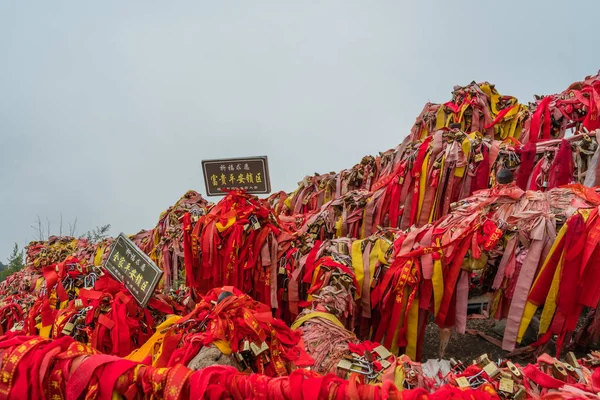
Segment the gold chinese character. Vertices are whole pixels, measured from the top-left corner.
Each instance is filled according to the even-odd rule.
[[[141,286],[141,288],[140,286],[141,290],[146,290],[147,286],[148,286],[148,282],[146,281],[144,281]]]
[[[261,173],[257,173],[256,175],[255,182],[256,183],[262,183]]]
[[[213,174],[212,176],[211,174],[211,181],[213,185],[214,186],[218,186],[218,179],[217,175]]]
[[[129,275],[132,281],[135,281],[137,274],[135,270],[131,270],[129,273]]]
[[[225,185],[227,182],[227,178],[225,174],[221,174],[220,178],[221,182],[221,185]]]
[[[233,173],[231,174],[230,174],[229,178],[229,182],[232,184],[236,183],[235,182],[235,177]]]
[[[120,257],[119,253],[117,252],[116,252],[113,257],[113,261],[116,262],[118,262]]]
[[[119,261],[118,266],[119,268],[123,268],[124,266],[125,258],[123,257],[121,257]]]
[[[243,184],[245,183],[245,179],[243,174],[240,173],[238,176],[237,181],[238,184]]]
[[[142,275],[140,274],[138,274],[135,279],[135,284],[138,286],[140,286],[142,279]]]
[[[254,183],[253,178],[253,174],[251,173],[247,173],[246,176],[246,182],[249,183]]]
[[[131,266],[129,262],[124,268],[124,269],[126,272],[130,270]]]

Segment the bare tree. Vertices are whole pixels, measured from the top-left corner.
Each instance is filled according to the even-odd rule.
[[[63,216],[61,212],[60,217],[60,221],[59,232],[59,236],[62,236],[63,224]]]
[[[34,224],[30,227],[34,230],[35,234],[39,241],[43,241],[44,240],[43,235],[43,231],[41,218],[40,218],[38,214],[37,219]]]
[[[77,221],[78,221],[77,217],[76,217],[73,223],[69,223],[69,236],[75,236],[77,232]]]
[[[50,222],[48,218],[49,217],[46,217],[47,223],[47,236],[45,237],[49,238],[50,236],[50,229],[51,227]]]

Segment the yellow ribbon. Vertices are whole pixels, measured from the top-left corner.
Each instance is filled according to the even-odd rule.
[[[344,325],[343,325],[335,315],[329,313],[314,311],[301,317],[295,320],[291,327],[292,330],[296,330],[303,324],[309,320],[315,318],[322,318],[327,320],[331,322],[340,328],[345,329]]]
[[[125,359],[138,362],[142,361],[148,356],[152,356],[154,360],[155,355],[160,354],[160,350],[156,350],[158,346],[162,347],[162,343],[167,332],[163,332],[178,322],[183,317],[173,315],[166,319],[162,324],[158,325],[153,336],[149,339],[139,348],[130,353]]]
[[[362,244],[365,240],[355,240],[352,244],[352,265],[359,290],[362,291],[364,279],[364,268],[362,248]],[[357,290],[355,294],[355,299],[361,298]]]

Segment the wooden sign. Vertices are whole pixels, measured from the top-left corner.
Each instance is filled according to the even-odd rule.
[[[265,156],[234,159],[210,160],[202,161],[204,179],[208,196],[219,196],[226,195],[226,190],[238,189],[242,189],[251,194],[266,194],[270,193],[270,183],[267,156]]]
[[[104,268],[116,279],[123,283],[142,308],[145,307],[152,295],[163,273],[146,254],[137,247],[125,234],[121,233],[112,245],[109,256],[104,264]]]

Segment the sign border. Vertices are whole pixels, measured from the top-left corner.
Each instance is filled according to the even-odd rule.
[[[107,259],[107,263],[109,259],[110,260],[116,248],[116,244],[118,240],[122,239],[129,243],[135,248],[139,250],[139,254],[151,267],[155,267],[158,272],[155,277],[151,284],[154,288],[145,295],[143,299],[143,302],[139,303],[142,308],[146,308],[147,304],[155,291],[159,281],[164,273],[149,257],[149,256],[142,251],[128,236],[121,232],[117,237],[111,247],[111,250]],[[109,268],[106,268],[106,263],[103,267],[110,275],[118,281],[121,282],[134,298],[137,302],[138,300],[133,293],[126,285],[126,282],[121,280],[113,274]]]
[[[260,156],[240,158],[226,158],[218,159],[202,160],[202,169],[204,180],[206,192],[207,196],[226,196],[228,192],[219,192],[215,193],[211,192],[206,169],[205,166],[207,164],[219,163],[235,161],[241,162],[248,161],[255,161],[259,160],[263,162],[265,173],[266,191],[259,191],[247,192],[253,194],[271,194],[271,189],[270,176],[268,164],[268,158],[265,154],[265,156]]]

